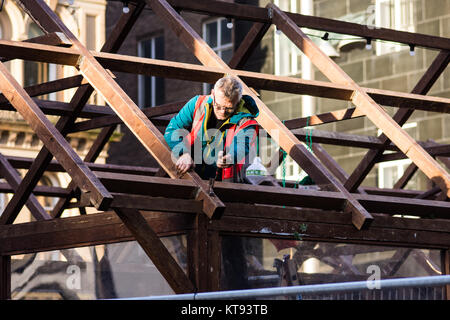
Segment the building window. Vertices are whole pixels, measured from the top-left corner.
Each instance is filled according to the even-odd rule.
[[[203,24],[203,39],[225,63],[229,62],[233,54],[233,50],[232,29],[228,28],[227,25],[228,22],[226,18],[216,18],[218,19],[209,20]],[[212,84],[204,84],[204,94],[209,94],[212,88]]]
[[[401,31],[415,32],[414,19],[414,14],[416,9],[415,0],[377,0],[375,5],[376,23],[376,27],[383,28],[393,29]],[[376,44],[376,51],[377,55],[385,54],[393,52],[397,52],[403,49],[409,49],[409,47],[400,45],[400,44],[377,41]]]
[[[24,61],[24,86],[29,86],[46,82],[56,80],[56,65],[52,64],[30,61]],[[34,38],[40,36],[44,34],[41,30],[35,23],[31,23],[28,28],[28,38]],[[47,95],[41,96],[43,99],[56,100],[56,93],[52,93]]]
[[[50,212],[54,207],[58,201],[58,198],[54,197],[40,196],[35,197],[37,198],[39,202],[46,211]],[[59,186],[58,180],[55,176],[44,175],[40,180],[38,184],[38,185],[47,186]]]
[[[165,84],[163,78],[151,76],[139,75],[138,80],[138,103],[141,108],[156,106],[164,103],[165,99]],[[164,36],[157,36],[138,42],[138,55],[141,57],[156,59],[164,59]]]
[[[96,16],[94,15],[86,15],[86,46],[88,50],[96,50],[96,43],[97,41],[96,36],[96,32],[97,28],[96,27]]]
[[[378,188],[392,188],[395,184],[403,175],[406,169],[412,162],[410,159],[401,159],[403,160],[398,160],[383,162],[378,164]],[[417,128],[417,122],[413,122],[403,125],[402,127],[410,136],[416,140],[418,135]],[[416,189],[416,180],[411,179],[406,186],[405,189]],[[378,136],[383,132],[378,129]],[[384,153],[392,153],[395,151],[387,151]]]
[[[299,60],[301,52],[292,42],[289,38],[275,28],[274,31],[274,56],[275,60],[274,71],[276,75],[294,75],[299,73],[300,64]],[[299,13],[299,9],[297,4],[297,0],[274,0],[274,4],[278,6],[281,10],[294,13]]]
[[[378,188],[392,188],[395,184],[403,175],[406,168],[411,164],[411,160],[407,159],[402,160],[398,160],[385,162],[379,164],[378,169]]]

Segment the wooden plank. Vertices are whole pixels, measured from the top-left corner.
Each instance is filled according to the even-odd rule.
[[[210,229],[215,230],[225,235],[243,235],[262,238],[291,239],[296,239],[295,234],[300,234],[303,241],[323,241],[352,244],[363,244],[381,246],[395,246],[421,248],[431,249],[434,248],[438,249],[447,247],[450,241],[448,233],[443,232],[437,233],[419,230],[414,231],[397,229],[383,228],[372,226],[369,229],[361,231],[348,224],[329,224],[321,222],[303,222],[307,225],[307,230],[303,232],[299,232],[299,220],[291,221],[287,220],[281,221],[275,221],[270,219],[256,218],[249,218],[231,217],[224,215],[223,219],[215,221],[211,224]],[[420,245],[415,238],[421,237]],[[376,216],[376,220],[380,216]]]
[[[11,257],[8,255],[0,255],[0,300],[7,300],[11,299]]]
[[[414,163],[411,163],[404,172],[404,173],[400,179],[394,184],[394,188],[397,189],[403,189],[407,184],[415,173],[416,173],[418,168],[417,167]]]
[[[154,197],[146,195],[140,195],[120,193],[113,193],[114,199],[111,205],[111,208],[128,208],[148,211],[171,212],[177,212],[194,214],[202,210],[202,205],[200,202],[193,199],[172,198]]]
[[[138,210],[132,209],[123,209],[115,209],[116,214],[117,214],[131,232],[156,267],[174,291],[176,294],[194,292],[195,287],[161,241],[156,233],[147,222],[142,214]]]
[[[80,121],[74,124],[70,130],[71,133],[76,132],[89,130],[123,123],[121,119],[116,115],[110,115],[106,116],[98,117],[91,120]],[[150,119],[160,116],[165,115],[176,113],[184,106],[187,101],[178,101],[180,102],[169,103],[159,106],[151,107],[142,109],[145,115]]]
[[[104,67],[115,71],[148,75],[192,81],[213,83],[224,74],[224,69],[215,67],[206,67],[198,65],[121,55],[96,52],[90,52]],[[350,100],[352,90],[344,85],[333,84],[328,82],[287,77],[233,69],[233,73],[240,77],[245,83],[255,88],[260,89],[297,94],[305,94],[333,99]],[[65,64],[76,66],[80,55],[72,48],[57,48],[58,51],[54,52],[53,47],[44,45],[19,43],[12,41],[0,40],[0,54],[27,60]],[[439,97],[430,97],[422,95],[405,93],[369,88],[361,88],[366,92],[377,102],[386,106],[391,106],[403,108],[412,108],[420,110],[450,113],[450,99]]]
[[[442,255],[443,255],[442,264],[443,272],[442,273],[446,275],[450,275],[450,250],[446,249],[447,250],[443,250]],[[446,285],[444,291],[446,300],[450,300],[450,285]]]
[[[44,26],[48,32],[58,31],[64,33],[82,57],[78,63],[78,67],[81,73],[119,116],[135,135],[142,144],[166,171],[173,178],[178,178],[177,170],[171,156],[171,152],[163,136],[159,131],[148,119],[139,108],[111,77],[109,73],[102,67],[94,57],[79,41],[48,6],[41,0],[34,1],[30,0],[20,0],[19,3],[22,3],[26,12],[34,19]],[[199,187],[198,199],[204,200],[204,212],[211,218],[216,218],[220,217],[224,209],[223,203],[214,195],[209,194],[207,184],[194,172],[188,172],[182,177],[195,181]]]
[[[83,216],[79,216],[17,224],[0,226],[0,237],[2,240],[0,244],[0,252],[8,252],[12,255],[19,254],[80,247],[96,245],[129,241],[135,240],[134,236],[125,226],[115,212],[106,212],[102,213],[90,214]],[[145,219],[159,237],[183,234],[192,228],[193,219],[193,215],[151,212],[142,212]]]
[[[357,36],[365,38],[377,39],[408,44],[413,44],[417,47],[423,47],[442,50],[450,50],[450,40],[447,38],[423,34],[395,30],[384,28],[370,28],[366,25],[331,19],[285,12],[298,26],[312,29]],[[271,16],[267,7],[263,8],[252,5],[248,5],[222,1],[198,0],[168,0],[169,3],[181,10],[189,11],[206,14],[214,16],[223,16],[237,19],[269,23],[271,22]]]
[[[92,200],[98,208],[106,208],[112,199],[109,193],[92,173],[75,152],[61,134],[45,116],[42,112],[21,86],[17,82],[4,65],[0,62],[0,88],[5,96],[21,114],[44,144],[48,150],[45,155],[45,160],[49,162],[54,154],[56,158],[77,183],[84,192],[89,192],[92,196]],[[0,223],[12,223],[27,199],[33,188],[37,183],[43,172],[42,168],[36,168],[33,179],[28,179],[30,170],[22,181],[15,194],[6,207],[0,219]]]
[[[271,134],[272,138],[296,161],[301,165],[303,169],[307,172],[318,185],[325,186],[323,185],[331,186],[337,191],[346,195],[345,209],[353,212],[355,226],[360,229],[369,225],[372,218],[370,214],[362,207],[333,175],[313,156],[309,152],[300,142],[250,89],[242,82],[244,93],[250,95],[255,101],[259,109],[259,113],[257,120],[260,125]],[[228,74],[233,74],[231,70],[204,41],[165,0],[147,0],[147,2],[155,13],[168,24],[183,43],[192,51],[202,64],[215,67],[222,67]]]
[[[450,241],[449,233],[450,221],[437,219],[418,219],[394,218],[389,216],[375,215],[374,221],[369,230],[355,230],[351,221],[351,214],[340,214],[334,211],[303,209],[267,205],[259,206],[253,204],[227,203],[227,208],[222,220],[214,221],[210,224],[209,230],[227,234],[243,235],[251,237],[260,237],[293,238],[293,234],[303,222],[307,228],[303,236],[304,240],[329,241],[344,243],[355,243],[375,245],[388,245],[404,247],[429,248],[448,248]],[[0,254],[19,254],[110,243],[134,240],[133,236],[113,211],[80,216],[18,224],[0,226]],[[142,212],[147,222],[160,237],[162,236],[185,233],[192,229],[195,215],[148,212]]]
[[[156,168],[137,166],[120,165],[96,163],[88,162],[85,160],[86,165],[92,170],[108,172],[125,173],[140,175],[154,176],[158,169]],[[11,156],[4,156],[7,160],[14,168],[19,169],[29,169],[33,162],[32,158],[21,157]],[[64,172],[64,168],[56,161],[52,160],[47,168],[47,171],[58,172]]]
[[[208,230],[208,223],[203,215],[197,214],[195,218],[194,227],[189,233],[189,242],[190,250],[188,251],[191,256],[189,259],[190,277],[195,284],[196,291],[201,292],[208,291]]]
[[[266,186],[255,186],[239,185],[221,182],[215,182],[214,190],[224,202],[258,203],[260,204],[310,208],[316,208],[326,210],[336,210],[341,207],[347,198],[343,195],[335,192],[297,189],[291,189]],[[405,198],[386,196],[363,194],[351,194],[358,201],[370,212],[393,214],[414,215],[425,217],[431,217],[450,218],[450,203],[439,201]]]
[[[0,153],[0,172],[1,174],[9,184],[9,185],[13,187],[14,192],[16,192],[22,180],[18,172],[13,168],[4,155]],[[36,220],[47,220],[52,218],[45,210],[41,205],[35,196],[32,193],[29,198],[26,202],[26,205],[30,211],[30,212]]]
[[[445,171],[441,166],[400,127],[398,123],[394,120],[370,97],[330,58],[319,49],[300,29],[295,23],[275,5],[268,5],[273,9],[274,15],[273,22],[290,38],[292,42],[304,52],[315,66],[333,82],[348,85],[354,88],[354,93],[351,101],[365,113],[368,118],[379,128],[383,131],[386,136],[398,146],[401,151],[405,154],[433,181],[438,185],[445,194],[450,195],[450,174]]]
[[[41,149],[27,174],[5,210],[6,216],[10,220],[14,221],[14,216],[18,213],[23,205],[23,199],[28,197],[31,191],[37,183],[52,158],[48,148]],[[63,139],[67,143],[63,138],[67,133],[68,128],[74,123],[83,107],[87,102],[94,89],[88,85],[81,87],[77,90],[72,98],[70,103],[72,111],[70,115],[60,118],[56,124],[57,132]],[[125,15],[120,19],[116,29],[120,29],[120,32],[113,33],[113,37],[110,37],[103,48],[117,50],[124,39],[122,33],[126,34],[131,28],[134,22],[137,17],[133,12],[138,11],[137,15],[143,9],[141,5],[139,10],[137,9],[128,15]],[[111,197],[97,179],[96,183],[100,184],[99,186],[104,193],[108,195],[108,202],[103,204],[99,203],[98,195],[94,194],[90,200],[97,204],[97,208],[101,208],[105,209],[107,205],[112,201]],[[73,177],[74,183],[82,190],[86,188],[80,181],[78,177]],[[89,170],[83,162],[83,168]],[[61,30],[53,30],[59,34]],[[91,172],[86,172],[92,176],[95,177]],[[78,162],[82,162],[77,155]],[[71,43],[74,42],[68,38]],[[70,150],[76,155],[72,149]],[[41,25],[38,20],[38,25]]]
[[[112,192],[135,194],[148,195],[156,197],[178,198],[187,199],[194,199],[198,191],[198,186],[193,181],[182,179],[175,179],[156,177],[151,177],[135,175],[93,171],[96,175],[108,189]]]
[[[271,25],[271,23],[263,23],[255,22],[249,31],[240,45],[235,51],[232,58],[230,59],[229,64],[230,68],[235,69],[243,69],[246,63],[256,48],[260,43],[262,39],[267,32]]]
[[[106,144],[115,130],[115,126],[110,126],[112,127],[105,128],[100,132],[90,149],[84,160],[86,162],[95,162],[96,159],[100,154]],[[65,207],[67,206],[74,194],[75,190],[77,187],[74,181],[71,181],[67,187],[67,191],[69,191],[69,196],[65,198],[60,199],[56,204],[52,210],[50,215],[54,218],[60,217],[63,212]]]
[[[347,108],[320,114],[316,115],[294,119],[286,120],[284,123],[288,129],[295,129],[302,128],[308,126],[315,126],[323,124],[335,122],[344,120],[353,119],[366,116],[359,109],[355,108]]]
[[[47,82],[40,84],[29,86],[24,88],[27,93],[32,97],[38,96],[60,91],[77,87],[83,84],[82,76],[79,75],[56,80]],[[0,93],[0,109],[5,110],[14,110],[14,108],[10,105],[8,100]],[[8,109],[7,106],[11,106]]]
[[[449,157],[450,155],[450,145],[446,144],[442,144],[444,145],[439,145],[423,147],[423,148],[429,155],[434,157],[438,156]],[[407,156],[401,152],[396,152],[398,153],[390,153],[381,155],[377,161],[378,162],[382,162],[403,159],[407,158]]]
[[[412,91],[414,93],[426,94],[437,80],[438,78],[446,68],[450,60],[450,52],[442,51],[438,55]],[[368,152],[357,166],[345,184],[345,186],[349,191],[353,192],[357,186],[359,186],[375,164],[377,160],[382,154],[384,150],[372,150]],[[393,118],[401,126],[406,123],[406,122],[412,114],[414,110],[408,110],[402,109],[397,111]],[[389,139],[384,133],[379,137],[386,145],[390,143]]]
[[[348,180],[348,175],[342,167],[331,157],[321,145],[317,143],[313,143],[311,147],[314,153],[319,159],[335,176],[337,178],[343,183]],[[366,193],[363,188],[358,188],[358,192],[362,194],[366,194]]]
[[[71,43],[65,37],[62,33],[49,33],[37,37],[25,40],[24,41],[24,42],[35,43],[57,46],[70,47]],[[0,58],[1,63],[2,62],[6,62],[12,60],[11,58]]]
[[[208,244],[208,267],[207,265],[208,278],[207,276],[208,282],[207,287],[209,291],[220,291],[220,286],[221,268],[222,260],[221,237],[217,231],[209,231],[207,240]]]

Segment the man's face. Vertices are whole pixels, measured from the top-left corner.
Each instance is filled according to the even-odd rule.
[[[232,101],[226,97],[224,95],[222,90],[216,90],[215,92],[214,88],[211,92],[211,94],[213,98],[213,107],[214,113],[217,119],[220,120],[225,120],[232,116],[235,111],[236,107],[236,105],[238,101]]]

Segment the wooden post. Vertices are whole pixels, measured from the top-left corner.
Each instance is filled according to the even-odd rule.
[[[442,270],[441,274],[446,275],[450,275],[450,251],[449,249],[445,249],[441,251],[441,266]],[[443,290],[444,299],[446,300],[450,300],[450,285],[445,285],[445,286]]]
[[[164,245],[139,211],[134,209],[116,208],[115,211],[120,218],[133,235],[151,260],[175,292],[176,293],[191,293],[194,291],[194,287],[192,283]]]
[[[194,284],[195,282],[196,292],[201,292],[208,291],[208,285],[209,273],[207,269],[208,267],[208,235],[207,226],[208,222],[202,214],[197,214],[195,220],[194,229],[191,230],[188,235],[188,261],[189,277]]]
[[[0,255],[0,300],[6,300],[11,299],[11,257],[8,255]]]
[[[438,185],[445,194],[450,195],[450,174],[443,168],[412,138],[365,92],[330,58],[318,48],[310,38],[283,12],[276,5],[270,4],[267,6],[273,10],[273,23],[286,34],[297,47],[302,50],[305,54],[318,69],[333,82],[349,86],[354,90],[351,100],[377,127],[381,129],[388,138],[395,143],[400,150],[406,155],[432,180]]]

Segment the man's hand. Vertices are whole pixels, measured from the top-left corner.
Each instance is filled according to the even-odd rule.
[[[223,151],[219,151],[218,155],[217,166],[218,168],[222,168],[221,169],[230,167],[232,164],[232,162],[231,155],[227,154],[226,156],[223,156]]]
[[[188,171],[194,167],[194,163],[192,158],[191,157],[188,153],[185,153],[177,160],[176,165],[177,171],[179,175],[183,175],[184,174]]]

